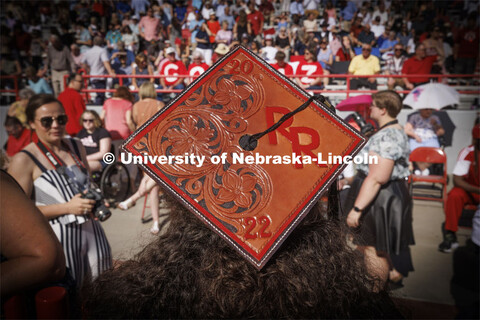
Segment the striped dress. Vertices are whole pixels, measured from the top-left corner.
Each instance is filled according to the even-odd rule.
[[[63,247],[66,260],[66,264],[79,289],[86,276],[90,275],[94,278],[104,271],[112,267],[112,262],[111,249],[101,224],[97,220],[90,219],[86,216],[79,216],[71,214],[67,214],[48,221]],[[47,170],[29,151],[23,150],[43,172],[33,183],[36,206],[49,205],[68,202],[76,194],[74,186],[73,188],[64,176],[55,170]],[[82,175],[81,170],[71,170],[78,167],[74,164],[66,169]]]

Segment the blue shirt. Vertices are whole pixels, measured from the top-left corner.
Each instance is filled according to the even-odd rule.
[[[380,47],[380,49],[385,49],[392,48],[393,51],[393,47],[399,42],[396,40],[392,40],[386,39],[386,41],[385,39]]]
[[[355,4],[352,2],[347,2],[347,6],[342,10],[341,14],[344,20],[349,21],[351,21],[357,9]]]
[[[44,78],[39,78],[36,83],[31,80],[28,80],[28,86],[37,94],[43,93],[47,94],[51,94],[53,93],[52,90],[47,82]]]

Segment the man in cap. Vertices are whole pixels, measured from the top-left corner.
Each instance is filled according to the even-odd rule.
[[[466,204],[473,204],[478,205],[480,202],[480,166],[479,162],[480,156],[480,122],[478,118],[472,130],[472,144],[460,151],[456,164],[453,171],[453,180],[454,186],[448,194],[445,210],[445,221],[443,233],[443,241],[438,248],[441,252],[447,253],[458,247],[456,232],[458,229],[458,222],[462,214],[463,209]]]
[[[188,75],[187,69],[186,68],[182,61],[177,59],[175,50],[172,46],[165,49],[167,60],[161,67],[159,74],[166,77],[160,77],[161,89],[170,90],[183,90],[185,87],[184,83],[185,77],[180,77]]]
[[[191,83],[193,81],[199,76],[205,72],[209,67],[204,61],[204,59],[203,54],[199,51],[195,51],[193,55],[193,62],[189,65],[188,69],[188,73],[190,77],[186,79],[187,84]]]
[[[331,42],[333,40],[333,36],[331,32],[328,29],[329,25],[327,21],[325,19],[324,21],[320,26],[321,29],[319,33],[318,34],[321,42],[324,39],[328,40],[327,41],[327,42]]]
[[[265,46],[260,49],[260,53],[263,59],[264,59],[269,63],[271,63],[275,61],[275,56],[278,50],[278,49],[273,46],[273,35],[269,34],[268,33],[265,37]]]
[[[214,53],[212,57],[212,63],[214,63],[224,56],[229,52],[229,48],[226,44],[222,43],[218,44],[214,51]]]

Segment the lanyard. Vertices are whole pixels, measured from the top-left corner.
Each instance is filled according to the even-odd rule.
[[[63,166],[66,166],[65,162],[59,158],[56,154],[40,141],[38,141],[36,145],[40,150],[46,157],[49,162],[57,169]],[[85,168],[81,162],[76,155],[71,152],[69,148],[68,147],[68,152],[75,162],[77,166],[81,169]]]
[[[397,124],[398,123],[398,119],[397,121],[396,119],[391,121],[389,122],[388,122],[382,126],[381,126],[377,132],[388,126],[393,124]]]

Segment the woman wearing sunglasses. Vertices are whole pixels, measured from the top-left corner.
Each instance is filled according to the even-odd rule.
[[[14,157],[8,171],[22,187],[28,196],[34,196],[37,206],[47,219],[63,247],[66,259],[66,265],[75,281],[78,288],[87,275],[95,277],[112,266],[110,247],[100,223],[92,218],[92,210],[96,201],[82,198],[82,192],[89,188],[88,173],[89,169],[85,151],[81,143],[74,140],[65,138],[65,126],[68,119],[60,102],[51,95],[43,94],[37,94],[30,99],[26,109],[27,120],[32,129],[36,131],[39,141],[28,145]]]
[[[91,171],[100,171],[108,165],[103,160],[104,155],[111,150],[112,140],[108,131],[102,127],[102,123],[98,113],[92,110],[85,110],[81,116],[80,123],[84,128],[77,134],[77,138],[79,138],[85,148],[89,167]]]

